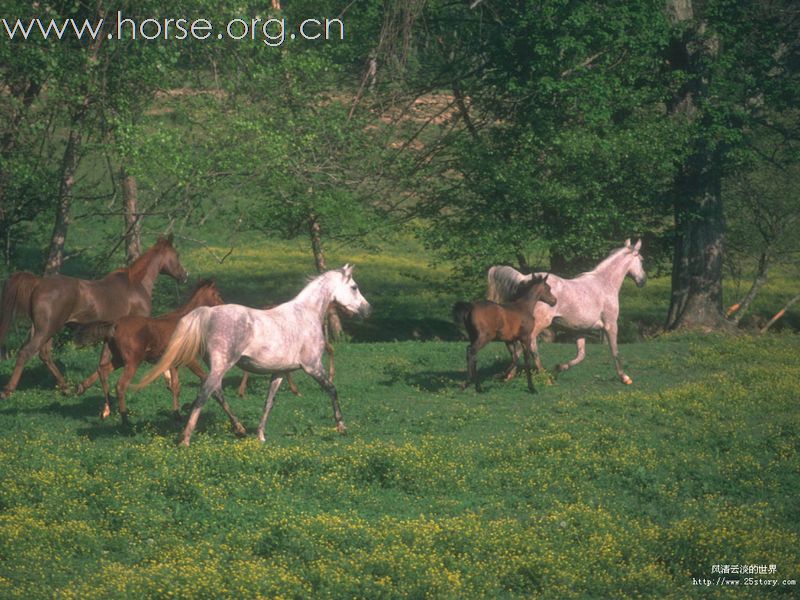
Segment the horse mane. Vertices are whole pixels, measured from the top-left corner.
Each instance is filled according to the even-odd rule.
[[[143,253],[127,268],[129,279],[132,281],[141,281],[144,277],[153,254],[160,252],[163,248],[172,246],[172,235],[165,237],[160,235],[155,244]]]
[[[591,271],[587,271],[579,273],[575,278],[592,273],[594,273],[606,267],[617,258],[618,254],[619,255],[631,249],[625,247],[621,247],[612,251],[610,254],[594,267]]]
[[[511,302],[522,299],[528,296],[533,287],[545,281],[545,277],[532,274],[531,279],[520,282],[513,294],[509,300]]]
[[[498,265],[490,268],[487,274],[487,300],[497,303],[506,302],[517,294],[518,287],[521,283],[530,279],[531,275],[524,275],[518,271],[514,267],[503,265]]]

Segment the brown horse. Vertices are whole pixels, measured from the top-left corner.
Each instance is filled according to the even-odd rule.
[[[522,342],[524,358],[529,391],[534,391],[531,375],[532,333],[535,323],[532,311],[537,301],[541,301],[551,306],[555,306],[556,300],[545,277],[534,277],[520,285],[515,299],[508,303],[500,304],[489,301],[482,301],[474,303],[458,302],[453,306],[453,313],[456,324],[464,324],[470,340],[470,344],[467,349],[467,360],[468,380],[462,385],[463,390],[473,381],[476,391],[481,392],[476,363],[477,352],[492,341],[499,340],[509,343]]]
[[[109,417],[110,410],[108,376],[115,370],[124,367],[124,371],[117,383],[116,390],[120,415],[126,423],[128,419],[125,394],[140,364],[145,361],[156,362],[161,356],[180,319],[196,308],[202,306],[216,306],[224,303],[214,280],[205,279],[199,281],[187,302],[175,311],[157,317],[125,316],[113,323],[92,323],[79,328],[77,336],[80,343],[93,343],[99,339],[105,339],[105,344],[97,371],[79,385],[77,390],[79,394],[88,389],[98,377],[101,381],[105,402],[101,408],[101,418]],[[180,392],[180,383],[177,369],[171,369],[169,383],[173,398],[173,414],[180,419],[178,399]],[[205,372],[195,360],[186,366],[201,379],[205,379]]]
[[[12,276],[4,287],[2,305],[4,309],[0,319],[0,333],[5,334],[14,311],[6,313],[5,304],[19,306],[18,300],[28,293],[27,314],[33,324],[30,337],[20,350],[14,370],[0,398],[6,398],[17,388],[25,363],[38,352],[63,392],[67,393],[67,382],[51,358],[51,338],[67,324],[82,324],[98,321],[114,321],[125,315],[149,315],[151,308],[151,296],[155,280],[160,272],[184,283],[189,276],[180,262],[171,237],[161,238],[129,267],[115,270],[99,280],[84,280],[62,275],[56,275],[38,278]],[[22,285],[33,287],[23,291]]]

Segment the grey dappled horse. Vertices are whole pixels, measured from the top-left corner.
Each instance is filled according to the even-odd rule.
[[[550,274],[548,282],[558,302],[554,307],[541,302],[536,303],[534,310],[535,325],[532,346],[537,369],[544,371],[537,347],[537,335],[551,324],[566,329],[580,331],[603,330],[607,337],[617,373],[622,383],[631,384],[633,380],[623,372],[618,353],[617,341],[619,306],[619,291],[626,276],[631,276],[640,288],[646,283],[646,277],[640,252],[641,239],[633,247],[627,239],[623,247],[615,250],[592,271],[584,273],[573,279],[566,279]],[[545,273],[524,275],[509,266],[494,266],[489,269],[487,298],[496,303],[508,302],[521,282],[530,280],[533,275],[540,276]],[[585,335],[576,340],[577,356],[569,362],[555,366],[556,372],[564,371],[580,363],[585,358]],[[512,356],[512,365],[507,373],[507,378],[515,375],[518,350],[509,346]]]
[[[340,269],[326,272],[312,280],[293,300],[267,310],[260,310],[233,304],[195,309],[181,320],[162,358],[135,388],[147,385],[169,368],[189,362],[202,350],[207,356],[210,370],[195,400],[181,440],[182,445],[188,445],[202,408],[211,393],[215,393],[221,401],[221,388],[223,375],[235,365],[248,372],[273,375],[258,432],[258,439],[265,442],[264,429],[277,392],[285,375],[293,370],[304,369],[331,397],[337,430],[343,434],[346,430],[338,402],[337,391],[323,368],[322,357],[326,342],[322,325],[329,306],[333,301],[349,312],[367,317],[372,308],[361,294],[352,276],[353,266],[347,265]]]

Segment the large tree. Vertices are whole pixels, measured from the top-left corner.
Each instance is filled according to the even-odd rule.
[[[666,325],[670,328],[695,328],[716,329],[729,327],[724,315],[722,294],[724,242],[726,230],[722,178],[752,161],[754,149],[753,133],[762,126],[782,128],[789,137],[797,134],[775,120],[775,116],[794,108],[800,98],[798,30],[798,8],[795,2],[719,2],[694,3],[690,0],[670,0],[666,7],[674,27],[670,62],[680,87],[670,101],[673,118],[688,125],[687,152],[673,186],[675,233],[671,302]]]

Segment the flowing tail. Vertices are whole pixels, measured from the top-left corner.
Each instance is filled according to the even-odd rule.
[[[162,357],[152,369],[146,373],[139,383],[132,386],[134,390],[139,390],[155,380],[164,372],[173,367],[189,363],[204,349],[205,341],[205,331],[210,311],[206,306],[196,309],[180,320],[174,332]]]
[[[5,356],[4,340],[18,312],[23,311],[27,318],[31,319],[31,297],[41,278],[29,272],[16,272],[7,279],[3,287],[0,315],[0,358]]]
[[[456,325],[465,327],[465,329],[469,330],[469,319],[472,309],[472,304],[460,301],[454,304],[452,311],[454,321]]]

